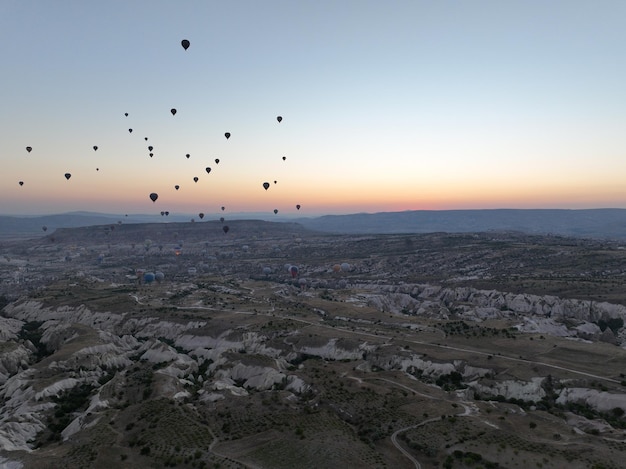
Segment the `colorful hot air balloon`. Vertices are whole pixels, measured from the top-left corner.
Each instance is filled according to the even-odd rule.
[[[158,194],[156,193],[151,193],[149,196],[149,197],[154,203],[158,198]]]
[[[264,189],[267,190],[268,190],[268,189],[270,186],[271,185],[267,182],[264,182],[263,185]]]
[[[186,50],[188,49],[190,45],[190,41],[186,39],[184,39],[180,42],[185,51]]]

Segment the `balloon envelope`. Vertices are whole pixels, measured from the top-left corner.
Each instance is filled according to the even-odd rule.
[[[182,47],[186,50],[188,49],[190,45],[190,41],[186,39],[183,39],[181,42]]]
[[[19,181],[19,185],[22,186],[23,186],[24,182],[23,181]]]
[[[297,210],[300,210],[301,206],[302,205],[298,204],[296,206]]]
[[[277,214],[278,213],[278,209],[274,209],[274,214]]]
[[[227,132],[223,135],[225,135],[226,139],[229,139],[231,135],[230,132]]]
[[[267,190],[268,190],[268,189],[270,186],[271,185],[267,182],[264,182],[263,185],[264,189]]]
[[[215,163],[218,164],[219,164],[220,160],[219,159],[215,159]]]
[[[176,115],[177,111],[175,108],[172,108],[170,112],[171,112],[172,115]]]
[[[180,185],[179,187],[179,185],[175,185],[175,190],[179,190]]]
[[[26,148],[27,152],[31,153],[30,152],[32,151],[32,147],[28,146]]]
[[[155,202],[158,198],[158,194],[156,193],[151,193],[149,196],[152,201]]]
[[[223,229],[223,231],[225,234],[228,233],[229,229],[229,226],[228,225],[224,225],[222,229]]]
[[[65,175],[64,175],[67,180],[69,180],[71,178],[71,174],[69,173],[65,173]]]
[[[277,121],[280,123],[282,120],[282,116],[277,116]]]
[[[211,172],[211,168],[210,167],[206,167],[205,169],[207,173],[210,173]]]
[[[128,133],[132,133],[133,131],[133,129],[131,128],[127,130],[130,132]]]
[[[196,184],[199,178],[198,177],[194,177],[193,179],[195,183],[196,181]]]
[[[204,218],[204,213],[199,213],[199,218],[202,219]]]
[[[93,150],[96,151],[97,151],[98,147],[99,146],[93,146]]]

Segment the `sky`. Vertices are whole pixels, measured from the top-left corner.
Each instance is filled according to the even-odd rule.
[[[626,3],[622,0],[508,0],[443,1],[315,0],[214,1],[112,0],[90,3],[82,0],[0,0],[0,214],[27,215],[87,211],[110,213],[220,213],[257,212],[295,216],[388,211],[507,208],[626,208]],[[181,46],[182,39],[191,41],[187,51]]]

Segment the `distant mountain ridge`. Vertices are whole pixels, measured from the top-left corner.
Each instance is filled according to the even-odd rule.
[[[614,209],[587,209],[579,210],[557,209],[499,209],[434,211],[422,210],[398,212],[365,213],[346,215],[328,215],[310,219],[301,219],[295,220],[308,228],[320,231],[351,234],[377,233],[382,234],[404,233],[457,232],[513,231],[535,234],[550,234],[580,237],[608,239],[626,239],[626,209]]]
[[[547,234],[602,239],[626,239],[626,209],[609,208],[605,209],[493,209],[467,210],[444,210],[440,211],[420,210],[396,212],[363,213],[340,215],[328,215],[306,218],[279,218],[263,214],[230,214],[229,219],[250,219],[296,223],[311,230],[341,234],[390,234],[444,232],[451,233],[497,231],[515,231],[533,234]],[[66,228],[123,223],[146,223],[189,222],[192,216],[186,214],[166,217],[136,214],[126,216],[85,212],[75,212],[65,214],[38,216],[0,216],[0,238],[36,237],[44,235],[43,226],[47,226],[47,235],[59,228]],[[204,223],[208,219],[216,219],[215,215],[206,215]]]

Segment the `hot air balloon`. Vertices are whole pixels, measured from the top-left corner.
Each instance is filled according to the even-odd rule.
[[[169,216],[169,211],[165,211],[165,216]]]
[[[149,197],[154,203],[158,198],[158,194],[156,193],[151,193],[149,196]]]
[[[229,226],[228,225],[224,225],[222,229],[225,234],[227,234],[229,230]]]
[[[155,274],[151,272],[146,272],[143,277],[143,281],[147,284],[148,284],[152,283],[155,279]]]
[[[300,210],[301,206],[300,204],[297,204],[296,207],[297,210]]]
[[[182,47],[186,50],[188,49],[190,45],[190,41],[186,39],[183,39],[181,42]]]
[[[175,116],[177,112],[178,111],[174,108],[173,107],[170,111],[173,116]]]
[[[181,186],[178,185],[173,186],[175,187],[175,190],[179,190],[179,187]]]
[[[67,180],[69,180],[71,178],[71,174],[69,173],[65,173],[65,175],[64,175]]]
[[[128,129],[129,133],[132,133],[134,131],[132,130],[134,129],[130,128]]]
[[[219,164],[220,160],[219,159],[215,159],[215,163],[218,164]]]
[[[229,139],[231,135],[230,132],[227,132],[224,134],[226,139],[228,140]]]
[[[19,181],[19,185],[22,186],[23,186],[24,182],[23,181]]]
[[[199,213],[199,218],[202,219],[204,218],[204,213]]]
[[[190,154],[187,154],[185,155],[188,160],[190,158]]]
[[[220,221],[222,224],[225,220],[225,218],[224,217],[220,217]]]
[[[278,181],[274,180],[274,184],[277,184],[277,182]]]
[[[99,171],[99,168],[96,168],[96,171]]]
[[[163,211],[161,211],[160,214],[162,216],[164,216],[165,212]]]
[[[278,213],[278,209],[274,209],[273,213],[274,211],[274,214],[276,214]]]
[[[29,154],[32,150],[32,147],[28,146],[27,145],[26,149]]]
[[[207,173],[210,173],[211,172],[211,168],[210,167],[206,167],[205,169]]]
[[[93,146],[93,150],[96,151],[97,151],[98,147],[99,146]]]
[[[194,182],[196,182],[197,183],[199,178],[197,177],[195,177],[193,178]]]
[[[144,140],[147,141],[148,141],[148,137],[144,137]]]
[[[291,267],[290,265],[289,271],[292,277],[295,278],[298,274],[299,270],[297,266],[292,265]]]
[[[264,182],[263,185],[264,189],[267,190],[268,190],[268,189],[270,186],[271,185],[267,182]]]
[[[45,233],[46,232],[48,228],[46,228],[48,227],[44,225],[43,227],[42,225],[42,229]]]
[[[154,154],[154,153],[150,152],[152,153],[149,153],[149,156],[152,158]]]
[[[125,115],[127,118],[129,114],[127,113],[125,113]]]
[[[151,152],[153,150],[153,146],[148,146],[148,150]]]
[[[279,123],[282,121],[282,116],[277,116],[277,118],[276,118]]]
[[[282,159],[284,162],[286,160],[286,156],[283,156]]]

